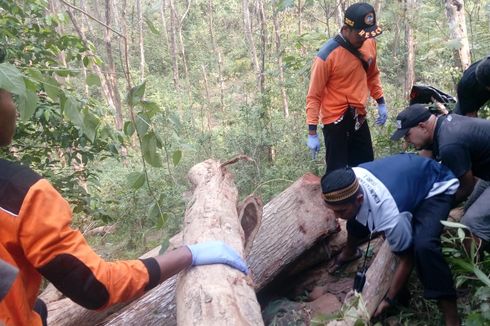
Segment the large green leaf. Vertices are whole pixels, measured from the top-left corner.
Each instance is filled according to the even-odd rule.
[[[83,121],[83,117],[80,111],[81,107],[80,103],[74,98],[72,97],[68,97],[64,103],[63,109],[64,111],[65,116],[73,123],[77,126],[81,128],[83,128],[84,124]]]
[[[90,86],[100,86],[101,84],[100,78],[95,74],[88,74],[86,80],[87,85]]]
[[[45,91],[52,100],[57,100],[59,96],[60,92],[59,84],[55,79],[51,77],[47,77],[43,83]]]
[[[174,152],[172,156],[174,166],[177,166],[179,163],[182,157],[182,152],[181,150],[178,150],[174,151]]]
[[[26,90],[26,96],[24,97],[20,96],[18,100],[19,102],[18,109],[20,113],[20,116],[21,120],[26,121],[32,116],[35,111],[37,107],[38,101],[38,97],[36,93],[30,90]]]
[[[95,142],[96,132],[98,127],[100,123],[100,119],[89,111],[88,109],[84,109],[83,112],[83,131],[84,133],[91,142]]]
[[[0,88],[22,97],[26,97],[26,89],[23,77],[19,70],[15,66],[8,63],[0,63]]]
[[[143,137],[142,142],[142,149],[144,158],[146,162],[155,167],[161,167],[162,165],[162,161],[157,151],[157,140],[154,133],[150,132]]]
[[[123,129],[124,133],[129,137],[130,137],[134,134],[135,130],[134,126],[132,122],[133,121],[126,121],[124,124]]]
[[[145,174],[141,172],[131,172],[127,177],[128,182],[130,187],[135,190],[136,190],[142,187],[144,184],[146,180]]]
[[[143,83],[139,85],[132,88],[129,92],[127,97],[127,101],[130,106],[135,106],[141,102],[144,95],[145,91],[146,82],[143,82]]]
[[[136,128],[140,137],[143,137],[147,132],[150,126],[149,121],[150,123],[150,119],[146,116],[145,115],[140,113],[141,114],[138,114],[135,120]]]

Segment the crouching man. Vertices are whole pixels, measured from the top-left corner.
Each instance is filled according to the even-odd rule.
[[[444,317],[446,325],[460,325],[457,312],[456,295],[450,270],[442,255],[440,238],[443,228],[441,221],[446,219],[459,184],[452,172],[444,166],[432,160],[412,154],[399,154],[359,165],[359,167],[338,169],[322,177],[321,186],[325,202],[338,218],[347,220],[348,242],[337,258],[338,264],[351,260],[358,251],[357,245],[361,239],[378,232],[383,233],[393,251],[401,260],[395,272],[390,288],[374,314],[375,318],[391,305],[395,304],[395,298],[408,279],[414,264],[417,268],[418,275],[424,288],[424,298],[437,300]]]

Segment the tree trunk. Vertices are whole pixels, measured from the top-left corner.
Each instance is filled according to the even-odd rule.
[[[279,86],[281,91],[281,95],[283,104],[283,109],[284,117],[287,118],[289,117],[289,113],[288,100],[285,85],[284,71],[283,67],[282,56],[282,52],[280,40],[280,28],[277,15],[279,13],[275,10],[273,10],[273,21],[275,36],[276,53],[278,65],[279,77]]]
[[[261,84],[260,69],[258,61],[256,48],[253,36],[252,29],[249,6],[249,0],[243,0],[242,3],[243,11],[243,15],[244,31],[246,40],[250,55],[257,81],[258,90],[262,93],[263,91],[263,87]]]
[[[311,174],[306,174],[263,207],[262,224],[258,231],[247,259],[256,291],[260,290],[289,265],[293,263],[303,252],[312,247],[322,238],[339,230],[332,212],[326,209],[321,195],[320,184],[320,178]],[[176,325],[175,289],[175,277],[172,277],[104,320],[107,314],[103,312],[88,311],[71,302],[65,304],[65,312],[77,307],[84,315],[69,314],[70,318],[64,319],[64,323],[51,323],[54,318],[52,311],[53,303],[47,306],[50,314],[49,326],[64,325],[72,325],[81,326],[101,323],[105,325],[131,325],[135,324],[154,325],[161,325],[164,319],[166,326]],[[243,228],[246,234],[252,232],[247,232],[246,222],[241,218]],[[175,236],[171,242],[177,247],[179,237]],[[58,310],[56,319],[61,320],[63,312]],[[247,211],[247,205],[241,211]],[[250,239],[246,246],[246,252],[249,245]]]
[[[338,26],[339,31],[343,24],[343,19],[344,13],[343,15],[344,0],[339,0],[337,4],[336,3],[335,14],[336,19]]]
[[[220,264],[216,264],[188,269],[180,273],[177,282],[176,294],[177,308],[177,325],[263,325],[260,309],[258,302],[249,278],[239,271]],[[184,243],[191,244],[213,240],[220,240],[233,247],[243,258],[245,239],[244,232],[239,221],[237,211],[237,204],[238,191],[234,183],[231,173],[217,161],[208,160],[195,166],[189,171],[188,176],[193,188],[193,195],[190,201],[191,205],[187,208],[184,220]]]
[[[223,65],[221,52],[217,46],[214,34],[213,14],[214,12],[213,0],[208,0],[208,20],[209,32],[214,55],[218,60],[218,80],[220,91],[220,108],[223,113],[224,111],[224,87],[223,72],[222,74],[223,69]]]
[[[447,20],[448,18],[449,32],[451,41],[455,42],[454,57],[455,63],[463,72],[471,63],[471,61],[469,45],[466,28],[464,5],[464,0],[445,0],[445,5]]]
[[[121,100],[117,84],[116,72],[113,58],[112,53],[112,42],[111,37],[112,33],[110,29],[106,27],[105,31],[104,38],[107,54],[107,67],[108,71],[107,76],[107,86],[112,98],[113,98],[115,107],[115,124],[117,130],[122,130],[123,126],[123,118]],[[112,18],[112,5],[111,0],[105,0],[105,11],[106,25],[109,26],[111,25]]]
[[[145,53],[144,48],[143,19],[143,15],[142,0],[136,0],[137,15],[138,17],[137,21],[138,23],[139,48],[140,52],[140,79],[141,83],[144,80],[145,76]]]
[[[338,231],[338,225],[332,212],[325,207],[320,188],[320,178],[311,174],[306,174],[267,204],[265,205],[262,220],[262,225],[255,239],[248,261],[249,266],[253,274],[256,291],[261,289],[305,251],[310,248],[321,238]]]
[[[170,44],[173,73],[173,77],[174,85],[179,90],[179,80],[180,80],[178,63],[177,48],[177,35],[176,37],[177,20],[173,10],[174,7],[173,0],[169,0],[170,12]]]
[[[303,32],[302,31],[302,17],[303,5],[301,0],[298,0],[298,13],[297,11],[298,19],[298,35],[301,36]]]
[[[110,108],[116,113],[116,107],[115,102],[110,92],[106,75],[102,71],[98,64],[92,64],[93,67],[96,73],[100,80],[101,84],[102,91],[105,97]],[[87,49],[90,49],[87,39],[83,30],[81,30],[73,13],[70,8],[66,8],[68,14],[70,18],[77,33]],[[87,55],[94,57],[95,55],[91,50],[87,50]]]
[[[412,26],[414,26],[414,16],[413,14],[417,5],[416,0],[405,0],[405,34],[407,50],[406,63],[405,85],[404,90],[404,94],[405,98],[408,98],[410,93],[411,88],[414,83],[415,79],[415,50],[413,30]]]
[[[261,35],[260,53],[259,84],[260,82],[261,93],[264,93],[265,89],[265,65],[267,50],[267,20],[264,8],[264,0],[258,0],[257,4],[258,6],[258,11],[260,23],[260,35]]]

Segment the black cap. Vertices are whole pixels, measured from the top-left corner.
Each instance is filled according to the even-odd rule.
[[[391,140],[397,140],[405,136],[409,129],[416,126],[421,122],[427,121],[432,114],[425,105],[421,104],[413,104],[406,108],[397,115],[396,120],[397,125],[397,129],[391,137]]]
[[[477,65],[476,69],[476,73],[475,75],[477,80],[482,86],[486,87],[490,87],[490,56],[488,56],[480,61]]]
[[[375,37],[382,33],[381,28],[377,25],[376,18],[375,10],[370,4],[361,2],[360,3],[356,3],[348,7],[344,15],[344,24],[358,31],[359,35],[366,38],[370,38]]]

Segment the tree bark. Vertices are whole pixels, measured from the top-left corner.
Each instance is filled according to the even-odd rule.
[[[211,40],[212,49],[214,54],[217,59],[218,69],[218,80],[220,92],[220,108],[223,113],[224,111],[224,87],[223,72],[222,74],[223,68],[223,64],[221,52],[218,47],[216,41],[214,34],[214,28],[213,17],[214,9],[213,0],[208,0],[208,22],[209,32]]]
[[[448,21],[450,38],[452,42],[457,42],[457,48],[453,51],[455,63],[463,72],[471,63],[471,61],[469,45],[466,28],[464,5],[464,0],[445,0],[445,4],[446,14]]]
[[[141,5],[142,0],[136,0],[137,15],[138,29],[139,44],[140,58],[140,79],[141,83],[144,80],[145,76],[145,57],[144,44],[143,23],[143,14],[142,3]]]
[[[220,264],[216,264],[188,269],[180,273],[177,282],[176,296],[177,306],[177,325],[263,325],[259,304],[248,277],[239,271]],[[245,235],[238,218],[237,209],[237,204],[238,191],[234,183],[232,175],[218,161],[208,160],[195,166],[189,171],[188,176],[193,188],[193,195],[185,214],[183,235],[185,244],[191,244],[213,240],[221,240],[235,249],[240,256],[244,256]]]
[[[114,102],[115,110],[115,125],[117,130],[122,130],[123,126],[123,119],[121,99],[117,85],[116,71],[112,53],[112,41],[111,37],[112,33],[110,29],[106,27],[105,31],[104,38],[107,54],[107,67],[108,71],[107,76],[107,84],[108,90],[112,97]],[[112,5],[111,0],[105,0],[105,13],[106,25],[109,26],[111,25],[112,17]]]
[[[170,27],[169,25],[170,31],[169,30],[170,38],[170,46],[173,72],[173,76],[174,86],[179,90],[179,82],[180,80],[178,63],[177,48],[177,38],[176,34],[177,22],[176,16],[174,15],[173,6],[174,8],[173,0],[169,0],[170,12]]]
[[[321,238],[338,231],[338,225],[332,212],[325,207],[320,188],[320,178],[311,174],[306,174],[263,207],[264,211],[262,219],[262,225],[254,241],[250,255],[247,261],[253,274],[256,291],[261,289],[305,251],[310,248]]]
[[[258,89],[263,94],[263,87],[261,84],[260,69],[258,61],[256,48],[255,43],[253,36],[252,29],[249,6],[249,0],[243,0],[242,3],[243,11],[243,15],[244,31],[248,49],[249,49],[250,57],[254,68],[254,72],[256,76]]]
[[[320,178],[311,174],[306,174],[264,206],[262,216],[262,223],[253,241],[251,250],[247,257],[256,292],[273,280],[275,276],[292,264],[303,252],[312,247],[321,239],[338,231],[338,225],[332,212],[325,207],[320,188]],[[108,325],[131,325],[135,324],[154,325],[161,325],[163,319],[168,326],[176,325],[175,288],[175,277],[167,280],[144,295],[108,317],[106,312],[96,312],[86,310],[66,299],[63,310],[52,313],[54,303],[47,305],[50,314],[49,325],[74,325],[79,326],[99,324]],[[180,246],[178,234],[171,242],[176,247]],[[67,313],[72,309],[80,309],[79,313]],[[241,211],[245,211],[251,207],[246,205]],[[63,313],[71,317],[64,319]],[[244,223],[242,218],[242,228]]]
[[[415,12],[416,4],[416,0],[405,0],[405,34],[407,50],[406,63],[405,85],[404,90],[404,94],[405,98],[408,98],[413,84],[415,80],[415,50],[413,30],[412,26],[414,26],[414,17],[413,13]]]
[[[284,69],[283,70],[282,53],[280,35],[280,28],[278,18],[278,14],[277,10],[273,10],[273,21],[275,36],[276,53],[279,75],[279,86],[281,93],[282,100],[283,106],[283,113],[285,118],[289,118],[289,108],[287,95],[285,86]]]

